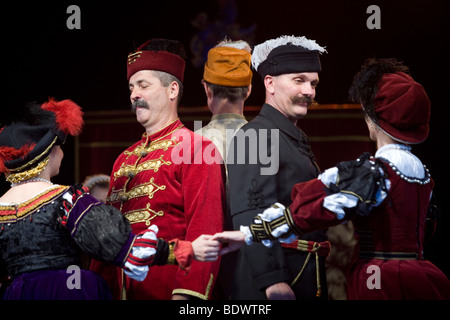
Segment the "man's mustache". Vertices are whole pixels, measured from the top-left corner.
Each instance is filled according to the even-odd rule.
[[[313,98],[310,96],[296,96],[292,98],[291,99],[292,103],[295,104],[299,104],[306,103],[308,107],[309,106],[314,102]]]
[[[135,112],[137,108],[151,109],[150,108],[148,104],[144,99],[136,99],[138,100],[134,100],[131,106],[132,111]]]

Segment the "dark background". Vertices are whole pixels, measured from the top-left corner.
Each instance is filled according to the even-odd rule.
[[[448,120],[449,20],[449,2],[444,0],[412,1],[367,1],[363,0],[345,1],[290,1],[286,0],[266,1],[257,0],[233,1],[206,0],[202,1],[104,1],[12,2],[2,7],[2,66],[3,84],[4,106],[27,99],[35,99],[41,101],[50,96],[60,99],[70,98],[82,106],[84,111],[109,110],[128,110],[129,104],[126,77],[126,58],[128,53],[150,38],[172,38],[184,42],[189,57],[185,75],[185,93],[181,104],[186,107],[206,105],[206,101],[200,82],[202,75],[202,54],[226,36],[233,39],[244,38],[253,45],[281,35],[303,35],[326,47],[328,53],[322,56],[322,71],[316,99],[321,104],[348,103],[347,93],[353,77],[366,57],[397,57],[410,67],[411,75],[426,88],[432,103],[430,135],[426,142],[413,148],[413,152],[420,157],[427,166],[436,183],[435,196],[442,213],[435,237],[426,247],[426,257],[435,263],[449,276],[450,268],[448,261],[450,233],[450,207],[446,198],[450,194],[447,151],[448,147]],[[65,184],[74,183],[72,154],[69,141],[62,171],[58,179]],[[367,7],[374,4],[381,8],[381,30],[369,30],[365,24],[370,15],[366,13]],[[69,30],[65,22],[71,15],[65,11],[73,3],[81,8],[81,29]],[[261,106],[264,100],[261,79],[256,73],[253,80],[253,92],[246,105]],[[201,49],[192,50],[191,45],[196,38]],[[199,66],[192,62],[200,52]],[[2,191],[6,186],[2,180]]]

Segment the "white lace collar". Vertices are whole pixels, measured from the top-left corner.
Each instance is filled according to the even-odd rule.
[[[390,144],[382,147],[376,152],[375,157],[380,158],[386,160],[396,173],[400,175],[404,179],[410,182],[425,183],[429,183],[429,176],[428,171],[419,159],[415,155],[411,153],[411,147],[406,145],[398,144]]]

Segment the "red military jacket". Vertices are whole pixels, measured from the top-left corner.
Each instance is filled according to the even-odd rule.
[[[142,139],[124,151],[116,160],[111,176],[111,184],[107,201],[121,211],[130,222],[134,233],[139,233],[154,223],[159,228],[158,237],[169,241],[175,239],[192,241],[202,234],[212,234],[222,231],[224,218],[224,168],[220,155],[211,141],[189,130],[178,119],[166,127],[150,136],[143,134]],[[110,286],[123,294],[125,289],[127,299],[170,299],[173,294],[185,294],[204,299],[209,298],[218,273],[220,260],[213,262],[204,262],[194,261],[188,273],[176,265],[152,266],[145,280],[140,282],[124,277],[120,270],[116,269],[115,279],[98,265],[92,269],[104,274],[105,278],[110,281]]]

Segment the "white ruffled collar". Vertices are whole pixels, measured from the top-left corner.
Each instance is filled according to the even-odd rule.
[[[411,153],[411,147],[406,145],[398,144],[388,144],[378,149],[375,155],[376,158],[380,158],[386,160],[391,166],[394,170],[399,172],[403,175],[409,178],[418,179],[425,179],[428,175],[426,169],[418,157]]]

